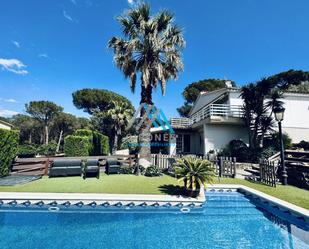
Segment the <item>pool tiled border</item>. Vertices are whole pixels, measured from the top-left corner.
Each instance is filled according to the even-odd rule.
[[[225,184],[216,184],[212,185],[208,185],[207,189],[230,189],[237,190],[242,193],[255,196],[261,199],[265,202],[269,202],[270,204],[274,205],[283,210],[288,210],[292,213],[293,213],[297,216],[299,216],[304,217],[308,222],[309,220],[309,210],[300,207],[288,202],[282,200],[259,191],[243,185]]]
[[[19,205],[17,204],[30,205],[48,205],[52,206],[61,205],[68,205],[85,206],[83,205],[94,206],[98,205],[105,206],[113,206],[117,207],[122,206],[141,206],[145,207],[148,206],[157,207],[161,206],[166,207],[201,207],[205,203],[205,199],[204,188],[198,198],[193,198],[181,196],[163,195],[151,195],[129,194],[114,194],[68,193],[44,193],[22,192],[0,192],[0,204]]]

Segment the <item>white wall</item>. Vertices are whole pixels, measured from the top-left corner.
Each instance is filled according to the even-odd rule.
[[[282,121],[283,132],[287,133],[291,138],[293,143],[297,143],[302,140],[309,141],[309,95],[304,94],[300,94],[286,93],[283,99],[285,109],[285,115],[283,123]],[[243,101],[240,96],[240,92],[229,92],[229,99],[228,103],[231,105],[243,105]]]
[[[1,122],[0,125],[0,129],[4,129],[11,130],[11,127],[3,124]]]
[[[244,142],[248,144],[248,134],[246,128],[242,126],[238,125],[208,125],[204,124],[204,136],[205,152],[203,153],[207,154],[210,150],[219,150],[225,147],[231,140],[236,139],[240,139],[244,141]]]
[[[238,91],[236,92],[229,92],[229,95],[228,104],[233,105],[238,105],[243,106],[243,101],[241,97],[240,96],[240,92]]]
[[[309,141],[309,95],[301,95],[291,94],[287,93],[289,94],[285,94],[283,100],[285,109],[284,118],[282,125],[283,132],[288,134],[292,140],[293,143],[297,143],[302,140]]]

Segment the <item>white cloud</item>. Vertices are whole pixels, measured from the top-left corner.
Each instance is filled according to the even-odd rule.
[[[18,101],[12,98],[8,98],[10,99],[4,99],[4,102],[13,103],[18,103]]]
[[[0,116],[6,117],[10,117],[18,114],[18,112],[10,110],[4,109],[0,109]]]
[[[70,0],[71,3],[75,5],[77,5],[77,4],[76,0]]]
[[[12,43],[18,48],[20,48],[20,43],[17,41],[12,40]]]
[[[44,53],[42,53],[37,55],[39,56],[37,57],[42,58],[48,58],[50,57],[46,54]]]
[[[135,3],[135,1],[133,0],[127,0],[130,5],[131,3],[131,5]]]
[[[0,58],[0,67],[1,65],[2,70],[6,70],[16,74],[20,74],[23,75],[28,74],[28,71],[24,69],[27,66],[20,61],[21,60],[15,59],[8,59]]]
[[[63,16],[68,20],[72,22],[76,21],[64,10],[63,11]]]

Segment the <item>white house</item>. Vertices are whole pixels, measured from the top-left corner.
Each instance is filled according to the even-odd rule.
[[[13,126],[12,124],[11,126],[11,124],[4,121],[0,120],[0,129],[4,129],[11,130]]]
[[[189,118],[172,118],[171,123],[172,127],[177,135],[175,139],[170,141],[169,146],[165,152],[171,154],[185,153],[206,155],[210,150],[219,150],[225,147],[232,139],[240,139],[248,144],[248,133],[243,118],[243,101],[240,95],[240,90],[236,88],[224,88],[210,92],[201,92],[189,114]],[[283,132],[287,133],[291,138],[292,142],[296,143],[302,140],[309,141],[309,94],[289,93],[284,93],[282,101],[284,102],[285,114],[282,124]],[[162,129],[155,128],[151,130],[152,134],[163,132]]]

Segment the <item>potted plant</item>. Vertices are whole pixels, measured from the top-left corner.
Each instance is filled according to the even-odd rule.
[[[175,172],[179,180],[183,180],[187,195],[191,197],[196,197],[200,194],[201,186],[205,186],[206,182],[212,183],[214,175],[214,169],[209,161],[190,156],[188,156],[177,160],[175,167]]]

